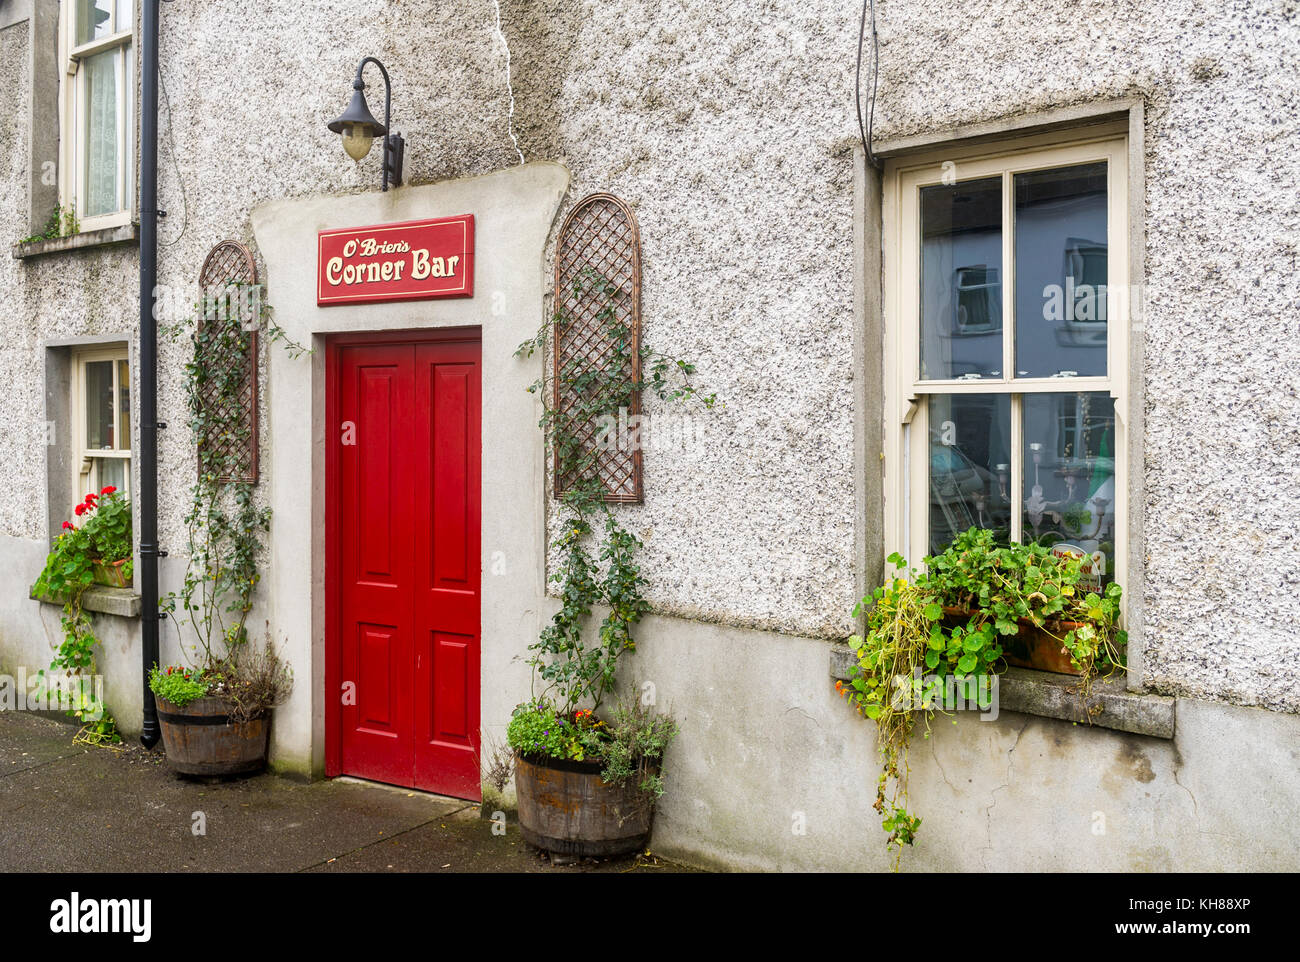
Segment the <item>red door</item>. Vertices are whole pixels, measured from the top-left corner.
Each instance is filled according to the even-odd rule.
[[[480,424],[480,344],[476,335],[439,331],[416,340],[410,335],[337,338],[327,356],[327,509],[329,520],[327,551],[327,770],[477,800],[480,796],[479,762]]]

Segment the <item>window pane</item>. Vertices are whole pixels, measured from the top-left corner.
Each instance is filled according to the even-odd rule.
[[[118,449],[130,449],[130,383],[128,363],[126,360],[118,360],[118,392],[117,415],[118,420],[116,440]]]
[[[111,0],[76,0],[76,44],[80,45],[111,34]]]
[[[112,485],[123,493],[127,493],[127,476],[129,468],[129,461],[124,458],[96,458],[95,463],[95,477],[93,486],[97,492],[106,486]]]
[[[1005,395],[934,395],[929,398],[930,553],[939,553],[959,534],[972,527],[993,529],[1001,541],[1009,538],[1011,519],[1010,479],[1010,397]]]
[[[119,51],[111,50],[86,59],[83,66],[85,76],[84,174],[86,196],[83,207],[85,215],[112,213],[120,209],[118,194],[117,66]]]
[[[1111,580],[1114,565],[1115,427],[1113,399],[1106,393],[1026,394],[1023,399],[1024,435],[1024,492],[1023,539],[1091,558],[1099,582]]]
[[[113,361],[97,361],[85,364],[86,444],[87,449],[112,449],[114,445],[113,420]]]
[[[116,6],[115,25],[115,31],[118,32],[133,30],[134,25],[133,14],[133,5],[132,0],[117,0]]]
[[[1001,376],[1002,361],[1001,220],[1001,178],[991,178],[958,184],[924,187],[920,192],[922,247],[920,273],[921,294],[920,375],[923,379],[947,379]]]
[[[1106,375],[1107,171],[1105,162],[1015,175],[1016,325],[1016,377],[1102,376]]]

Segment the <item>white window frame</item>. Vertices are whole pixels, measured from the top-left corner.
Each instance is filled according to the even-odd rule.
[[[66,209],[75,210],[81,232],[124,226],[133,220],[135,203],[134,161],[135,155],[135,73],[133,32],[136,3],[131,4],[131,22],[123,24],[113,22],[107,35],[81,45],[76,44],[76,0],[60,0],[59,48],[61,65],[59,103],[61,129],[59,167],[59,203]],[[118,48],[122,53],[117,59],[118,211],[86,217],[83,205],[86,194],[85,173],[85,100],[86,72],[81,66],[86,57]],[[116,21],[118,3],[113,1],[111,17]]]
[[[1129,461],[1128,400],[1130,339],[1128,149],[1127,124],[1093,126],[1089,135],[1066,141],[1061,133],[1025,138],[1013,144],[942,150],[887,160],[883,177],[884,281],[884,535],[886,556],[896,550],[918,567],[929,552],[929,434],[927,398],[935,394],[995,394],[1011,396],[1011,489],[1021,501],[1012,514],[1012,540],[1022,539],[1024,456],[1022,406],[1017,398],[1033,393],[1106,392],[1114,399],[1115,429],[1114,577],[1127,589],[1129,565]],[[1014,378],[1015,291],[1014,175],[1023,171],[1106,161],[1108,174],[1107,371],[1103,377]],[[1003,377],[968,380],[921,380],[920,375],[920,188],[954,181],[1002,177]]]
[[[75,352],[72,359],[71,437],[73,441],[72,474],[72,491],[77,503],[89,492],[97,493],[104,486],[96,474],[94,458],[114,458],[126,461],[121,490],[125,497],[131,498],[131,464],[132,452],[129,420],[125,439],[118,437],[121,421],[119,407],[122,387],[119,362],[126,362],[128,383],[124,386],[130,398],[131,365],[128,345],[123,345]],[[125,440],[126,447],[117,447],[111,450],[89,448],[86,423],[87,365],[92,362],[113,361],[113,421],[115,442],[119,445]],[[67,508],[70,513],[76,502]]]

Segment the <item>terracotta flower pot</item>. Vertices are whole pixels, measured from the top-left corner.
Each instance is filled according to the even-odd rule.
[[[515,778],[521,834],[527,843],[557,855],[603,857],[627,854],[641,849],[649,839],[654,805],[653,799],[633,784],[618,786],[605,783],[600,775],[601,763],[519,756]]]
[[[130,587],[131,579],[126,577],[124,568],[130,559],[122,559],[114,562],[107,562],[100,560],[93,560],[91,564],[93,579],[95,583],[113,587]]]
[[[1023,618],[1019,620],[1019,632],[1015,635],[999,635],[998,640],[1003,648],[1003,659],[1010,665],[1078,676],[1084,673],[1072,664],[1070,655],[1057,639],[1071,630],[1083,627],[1083,623],[1067,622],[1052,622],[1051,632]],[[973,612],[961,608],[944,607],[945,624],[964,626]]]

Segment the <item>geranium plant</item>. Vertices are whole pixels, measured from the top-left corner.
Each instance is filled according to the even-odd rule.
[[[99,642],[89,617],[82,607],[82,595],[95,581],[95,566],[122,562],[123,575],[129,582],[132,572],[132,527],[130,502],[112,485],[87,494],[73,511],[78,523],[65,521],[41,573],[32,587],[34,595],[63,601],[62,627],[63,637],[50,666],[50,672],[62,672],[66,678],[86,677],[95,673],[94,649]],[[78,738],[95,743],[121,741],[114,722],[97,698],[81,686],[73,685],[74,701],[69,713],[86,723]]]

